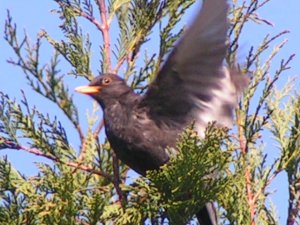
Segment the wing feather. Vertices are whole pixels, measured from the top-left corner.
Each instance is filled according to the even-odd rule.
[[[183,127],[195,119],[197,129],[202,133],[208,122],[213,121],[225,126],[231,126],[233,108],[236,106],[238,93],[246,84],[245,79],[236,78],[239,74],[228,69],[224,66],[224,60],[227,49],[227,34],[228,24],[227,17],[228,5],[226,0],[205,0],[199,13],[190,27],[183,36],[183,37],[174,48],[163,66],[154,81],[153,81],[140,104],[150,106],[149,116],[158,121],[167,121],[180,123]]]

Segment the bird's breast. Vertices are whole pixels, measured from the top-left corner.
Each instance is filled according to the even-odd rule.
[[[176,137],[166,129],[161,129],[154,121],[147,117],[146,113],[142,112],[136,112],[133,110],[128,114],[116,114],[112,117],[113,114],[105,115],[105,129],[107,137],[113,149],[121,161],[122,161],[138,173],[143,174],[148,170],[158,169],[158,168],[169,160],[169,156],[165,149],[168,146],[174,147],[175,143]]]

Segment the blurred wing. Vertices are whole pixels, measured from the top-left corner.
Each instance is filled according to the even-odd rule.
[[[220,125],[231,126],[232,112],[237,102],[237,94],[239,86],[244,86],[245,80],[236,78],[239,74],[231,72],[223,66],[223,63],[227,48],[227,30],[228,26],[227,17],[228,6],[226,0],[205,0],[200,12],[191,26],[186,32],[178,44],[171,53],[166,62],[153,82],[150,86],[141,103],[141,106],[149,106],[150,110],[149,114],[153,119],[165,121],[170,120],[185,125],[195,119],[198,130],[202,132],[209,121],[217,121]]]

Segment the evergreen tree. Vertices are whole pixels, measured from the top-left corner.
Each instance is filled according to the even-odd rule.
[[[216,202],[221,224],[278,224],[278,218],[273,206],[267,203],[273,199],[268,188],[279,174],[287,172],[289,203],[287,225],[300,224],[300,193],[298,189],[300,184],[300,161],[299,134],[300,98],[293,88],[292,82],[288,82],[280,91],[274,86],[288,68],[293,55],[281,61],[279,65],[274,65],[273,61],[287,41],[280,41],[287,31],[272,36],[266,35],[259,46],[251,46],[245,58],[240,60],[237,55],[241,36],[248,22],[253,21],[261,26],[271,25],[269,21],[259,17],[257,13],[262,7],[268,7],[268,1],[249,0],[242,3],[234,0],[229,15],[231,25],[229,30],[230,46],[226,60],[228,65],[238,65],[243,74],[250,76],[250,82],[236,111],[235,126],[232,130],[216,127],[213,122],[207,127],[205,139],[201,139],[195,134],[192,125],[183,132],[178,143],[179,154],[159,171],[148,172],[147,177],[136,177],[132,183],[128,182],[128,168],[117,159],[106,140],[102,141],[99,134],[103,129],[103,121],[98,119],[99,109],[97,105],[87,119],[88,127],[86,133],[78,114],[78,107],[75,103],[67,85],[79,77],[88,81],[99,73],[91,69],[91,62],[99,61],[99,72],[112,72],[122,75],[138,93],[143,93],[159,69],[165,57],[185,29],[178,24],[187,9],[194,4],[195,0],[154,0],[150,1],[130,0],[55,0],[57,7],[53,12],[62,20],[59,28],[64,36],[63,40],[55,40],[47,31],[41,30],[33,45],[26,34],[21,36],[9,12],[6,20],[4,37],[15,53],[14,58],[8,62],[22,69],[30,87],[47,101],[53,102],[64,115],[63,119],[40,112],[22,91],[23,99],[19,102],[0,91],[0,149],[20,150],[48,159],[51,163],[38,163],[38,173],[34,176],[26,176],[15,169],[5,157],[0,159],[0,224],[136,224],[180,224],[195,223],[194,214],[208,201]],[[85,32],[86,26],[93,26],[102,38],[99,58],[92,58],[91,49],[97,49],[97,45],[91,42],[89,33]],[[275,158],[270,158],[267,153],[269,146],[263,143],[268,135],[274,138],[281,153]],[[80,148],[72,147],[63,120],[71,123],[80,141]],[[40,56],[45,53],[41,47],[42,42],[50,44],[55,51],[49,63],[43,64]],[[157,53],[150,53],[144,48],[154,35],[159,41]],[[62,62],[68,63],[70,70],[65,73],[60,71]],[[218,172],[218,178],[212,179],[209,174]],[[117,37],[111,36],[112,30],[118,33]],[[271,68],[276,68],[274,74],[270,73]]]

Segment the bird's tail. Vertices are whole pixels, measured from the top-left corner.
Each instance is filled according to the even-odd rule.
[[[206,204],[196,215],[197,218],[200,225],[217,225],[217,217],[216,210],[213,204],[214,203],[206,203]]]

